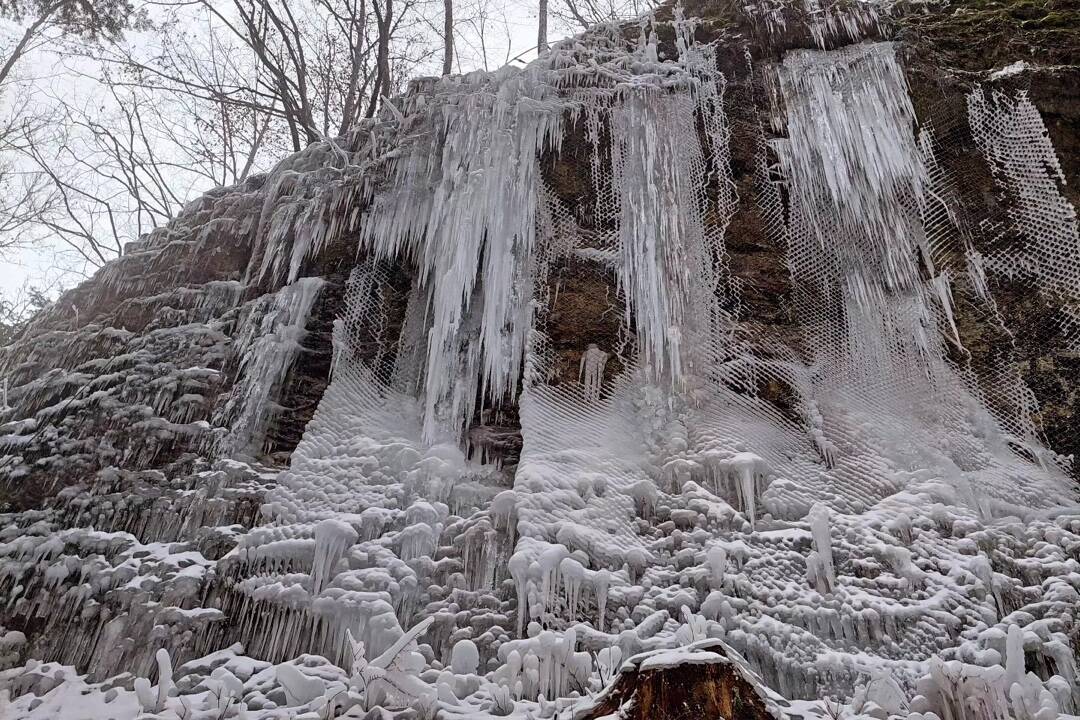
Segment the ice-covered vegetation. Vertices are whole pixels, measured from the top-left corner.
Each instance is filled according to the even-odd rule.
[[[210,197],[92,280],[90,299],[167,295],[141,332],[69,321],[58,306],[3,356],[10,382],[0,472],[6,488],[47,481],[66,486],[48,508],[7,514],[0,535],[0,581],[8,616],[38,634],[0,630],[0,710],[12,717],[359,718],[376,708],[423,717],[560,717],[587,710],[619,672],[684,663],[732,661],[774,714],[811,717],[834,707],[851,717],[921,720],[1050,720],[1080,709],[1075,642],[1080,593],[1080,515],[1063,459],[1043,444],[1033,422],[1031,392],[1002,358],[995,403],[952,350],[960,345],[951,288],[966,282],[994,316],[984,273],[1034,270],[1042,292],[1080,298],[1077,221],[1038,110],[1024,97],[973,87],[967,100],[971,129],[1003,192],[1016,194],[1009,221],[1032,239],[1023,252],[982,257],[956,221],[950,184],[937,167],[934,127],[918,126],[896,45],[878,40],[879,7],[816,4],[804,20],[820,48],[789,50],[779,62],[739,70],[762,78],[761,121],[751,128],[757,206],[786,257],[800,343],[740,320],[740,280],[729,270],[726,232],[738,206],[728,80],[713,44],[696,43],[694,20],[645,21],[631,34],[611,27],[562,43],[526,68],[421,81],[351,137],[312,146],[259,181]],[[342,245],[356,255],[334,330],[331,380],[286,467],[267,466],[268,433],[326,281],[304,275],[312,258]],[[207,246],[213,233],[252,242],[241,278],[177,290],[157,289],[146,267],[176,244]],[[611,332],[568,352],[558,330],[565,268],[598,283],[596,325]],[[505,465],[477,452],[487,417],[516,408],[521,452]],[[786,31],[782,4],[747,9],[772,36]],[[557,183],[551,160],[574,163],[585,179],[572,195]],[[781,384],[792,398],[781,408],[760,389]],[[1073,331],[1077,317],[1068,303],[1060,323]],[[408,292],[395,292],[396,271],[408,274]]]

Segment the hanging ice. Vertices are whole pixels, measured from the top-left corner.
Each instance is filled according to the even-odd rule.
[[[600,350],[596,344],[590,344],[582,355],[579,365],[579,377],[582,383],[586,401],[594,402],[600,398],[604,369],[610,354]]]
[[[325,282],[322,278],[311,277],[301,279],[283,288],[266,302],[253,307],[239,335],[237,351],[241,381],[237,383],[230,400],[222,409],[220,423],[225,425],[227,418],[232,429],[228,436],[220,441],[221,450],[243,454],[261,452],[267,431],[273,418],[280,410],[276,403],[283,383],[302,349],[302,342],[311,311]]]
[[[166,412],[182,380],[129,381],[129,365],[157,372],[158,347],[198,346],[184,331],[79,330],[79,341],[122,347],[108,356],[68,362],[9,390],[0,435],[4,483],[49,477],[50,463],[91,464],[93,477],[0,533],[0,582],[13,618],[70,633],[70,641],[0,635],[0,658],[15,647],[97,660],[109,648],[148,675],[156,648],[123,644],[136,627],[178,651],[177,692],[196,695],[206,712],[264,712],[353,716],[377,704],[434,707],[449,717],[574,714],[571,697],[596,696],[631,656],[722,637],[736,660],[788,698],[851,697],[850,710],[874,717],[911,712],[961,717],[982,697],[981,713],[1037,718],[1077,707],[1073,628],[1080,595],[1075,553],[1079,529],[1060,462],[1036,433],[1034,400],[1004,341],[989,368],[1001,397],[991,397],[971,358],[972,317],[997,329],[996,282],[1022,265],[1069,299],[1068,221],[1042,231],[1033,208],[1070,220],[1053,152],[1041,140],[1021,153],[1010,132],[1037,139],[1044,128],[1026,97],[969,96],[970,130],[1015,199],[1010,221],[1042,233],[1028,248],[1038,263],[994,253],[963,228],[936,132],[915,111],[895,45],[865,42],[832,50],[787,50],[766,58],[695,41],[702,30],[676,11],[671,26],[646,19],[632,43],[615,30],[568,41],[523,70],[425,80],[342,144],[322,143],[247,188],[264,212],[244,226],[255,238],[244,278],[202,290],[192,309],[230,305],[205,331],[220,355],[187,373],[203,383],[237,380],[214,409],[216,465],[185,454],[152,466],[96,440],[133,418],[153,433],[197,432]],[[341,295],[329,384],[285,471],[248,468],[228,456],[263,462],[268,430],[312,322]],[[806,37],[827,48],[876,22],[876,10],[811,2]],[[296,277],[326,249],[357,260],[342,288]],[[144,677],[113,695],[131,706],[182,712]],[[161,492],[153,515],[128,505],[127,487]],[[143,535],[178,503],[193,509],[152,540]],[[776,28],[782,9],[767,1],[745,10]],[[236,308],[239,299],[286,276],[294,282]],[[22,348],[12,367],[36,367],[34,348]],[[106,413],[108,430],[79,425],[95,412]],[[495,438],[498,452],[476,452],[477,438]],[[44,688],[54,670],[24,673]]]

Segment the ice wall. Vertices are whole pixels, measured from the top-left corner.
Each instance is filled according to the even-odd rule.
[[[1080,587],[1080,525],[1062,459],[1041,442],[1028,389],[1003,353],[990,371],[1011,403],[991,402],[965,355],[952,292],[963,284],[995,316],[986,272],[1034,271],[1041,291],[1076,299],[1068,255],[1077,225],[1036,109],[1026,99],[974,90],[967,100],[971,132],[1004,188],[1019,198],[1009,217],[1032,238],[1024,257],[980,258],[952,209],[958,200],[938,164],[935,128],[919,122],[895,43],[862,39],[881,30],[876,6],[803,6],[816,49],[790,49],[778,60],[719,68],[716,45],[695,42],[696,25],[677,12],[670,22],[643,21],[629,40],[614,27],[568,41],[526,68],[423,81],[338,150],[321,147],[327,166],[310,175],[286,162],[267,183],[246,281],[284,283],[240,316],[233,349],[241,377],[217,413],[217,453],[257,455],[274,398],[292,363],[322,282],[298,276],[306,261],[345,238],[358,255],[334,329],[332,379],[287,468],[263,488],[259,525],[235,530],[221,559],[191,558],[213,616],[191,631],[202,651],[243,643],[186,665],[192,695],[226,689],[256,712],[327,712],[333,701],[355,706],[410,704],[418,714],[552,716],[605,685],[624,657],[719,638],[777,694],[810,702],[834,695],[868,717],[1037,717],[1076,712],[1078,697],[1073,638]],[[120,569],[147,551],[140,539],[74,532],[57,543],[23,526],[3,537],[4,571],[34,614],[53,607],[35,587],[48,587],[65,545],[109,545],[101,561]],[[792,327],[777,329],[747,316],[744,281],[732,267],[732,223],[751,208],[791,282]],[[471,447],[504,414],[520,425],[521,452],[501,465]],[[747,10],[775,33],[787,16],[762,3]],[[111,589],[131,582],[128,571],[87,572]],[[153,556],[168,583],[180,572],[172,551]],[[575,322],[596,333],[568,348]],[[589,307],[565,302],[571,279]],[[148,675],[152,656],[133,652]]]
[[[247,309],[247,314],[236,331],[233,353],[239,358],[237,372],[240,381],[234,386],[231,396],[223,405],[214,421],[215,425],[231,428],[228,435],[220,439],[216,452],[223,455],[255,457],[263,451],[266,432],[279,411],[272,402],[279,397],[289,372],[300,353],[311,309],[325,280],[310,276],[291,283],[272,295],[264,297]]]
[[[379,650],[420,617],[435,617],[425,643],[437,662],[448,663],[454,644],[468,640],[513,701],[584,690],[575,653],[618,647],[624,654],[668,646],[688,632],[724,637],[781,693],[797,698],[851,692],[865,673],[882,672],[910,689],[934,656],[984,664],[991,630],[1024,614],[1047,619],[1066,606],[1003,605],[990,589],[994,582],[956,569],[986,566],[975,537],[1019,515],[1026,539],[1073,536],[1075,523],[1052,509],[1068,501],[1068,477],[1030,428],[1030,418],[990,411],[971,372],[951,359],[948,348],[959,343],[947,275],[936,270],[928,232],[941,203],[929,128],[920,134],[894,45],[882,42],[788,53],[770,74],[782,134],[761,143],[776,159],[769,182],[783,186],[782,242],[793,283],[802,339],[763,354],[738,331],[738,287],[727,266],[724,234],[738,198],[730,178],[730,132],[724,106],[725,78],[715,72],[710,48],[692,44],[689,24],[675,21],[679,57],[661,61],[649,26],[628,54],[603,41],[564,46],[522,72],[439,81],[398,121],[408,128],[438,117],[440,132],[412,142],[384,162],[391,189],[365,188],[371,203],[358,220],[362,248],[374,257],[347,302],[362,316],[381,317],[379,263],[407,261],[416,269],[415,284],[391,364],[359,360],[342,324],[333,384],[266,509],[269,523],[241,540],[236,563],[259,576],[235,586],[253,602],[290,607],[290,624],[320,618],[316,647],[332,658],[343,654],[346,630]],[[548,311],[558,301],[549,278],[565,262],[591,263],[598,276],[613,268],[626,342],[619,347],[581,349],[581,383],[552,383]],[[514,473],[470,462],[459,448],[463,431],[488,404],[518,404],[524,446]],[[548,156],[569,157],[588,169],[594,203],[590,218],[574,217],[541,169]],[[1035,646],[1049,676],[1073,671],[1057,665],[1064,627],[1051,623]],[[796,396],[795,418],[752,390],[764,378],[784,383]],[[623,371],[607,383],[592,351],[619,355]],[[963,240],[935,230],[936,248]]]

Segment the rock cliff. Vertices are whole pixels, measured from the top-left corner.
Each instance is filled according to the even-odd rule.
[[[747,717],[1054,718],[1077,712],[1080,590],[1080,194],[1080,6],[1075,1],[898,3],[759,0],[694,3],[565,41],[526,68],[417,81],[352,136],[314,145],[242,185],[210,192],[46,310],[0,356],[4,387],[0,424],[0,660],[0,708],[11,717],[458,717],[684,717],[687,711]]]

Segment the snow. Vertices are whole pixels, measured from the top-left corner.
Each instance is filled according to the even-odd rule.
[[[475,643],[468,639],[464,639],[457,642],[452,648],[450,669],[457,675],[466,675],[475,674],[479,666],[479,653]]]
[[[61,659],[0,671],[10,717],[288,717],[359,716],[376,706],[463,718],[551,716],[589,702],[629,664],[647,670],[728,661],[755,684],[821,712],[831,695],[855,716],[960,719],[1067,717],[1080,703],[1072,633],[1080,594],[1080,521],[1062,464],[1035,432],[1030,391],[1011,366],[999,368],[1003,403],[992,403],[951,351],[962,350],[953,288],[967,282],[992,316],[987,273],[1034,273],[1043,292],[1077,297],[1077,221],[1040,114],[1026,95],[974,89],[967,99],[972,134],[1000,186],[1017,197],[1009,219],[1029,241],[1022,257],[977,253],[958,230],[943,239],[929,230],[946,187],[931,127],[919,127],[895,44],[860,40],[879,23],[876,5],[806,4],[818,50],[793,50],[757,70],[771,92],[752,137],[762,186],[757,201],[791,276],[798,341],[741,321],[740,282],[728,266],[728,226],[741,202],[733,179],[729,79],[716,69],[716,46],[695,44],[692,22],[675,13],[676,57],[661,57],[656,25],[645,20],[634,42],[609,29],[568,41],[525,69],[427,80],[351,139],[345,160],[325,142],[282,163],[257,190],[238,189],[223,223],[254,239],[243,278],[147,295],[174,324],[133,332],[93,326],[46,331],[5,354],[2,479],[12,483],[94,467],[50,509],[5,518],[0,534],[0,580],[11,616],[46,627],[38,638],[0,629],[0,668],[28,655]],[[358,255],[334,329],[331,381],[286,468],[261,468],[269,428],[328,281],[303,274],[307,261],[338,242]],[[570,264],[603,285],[613,336],[555,348],[556,274]],[[521,454],[505,466],[467,450],[468,427],[512,407],[520,420]],[[141,287],[131,259],[180,242],[178,225],[106,269],[98,280],[109,292]],[[546,163],[555,156],[588,168],[588,213],[555,191]],[[784,19],[773,2],[748,7],[774,36]],[[771,382],[792,396],[784,409],[759,390]],[[200,453],[217,459],[178,469],[170,460]],[[1064,313],[1061,327],[1073,339],[1080,314]],[[558,351],[578,365],[558,378]],[[141,441],[126,446],[115,428],[131,429]],[[403,266],[411,286],[404,294],[393,283]],[[127,670],[131,684],[104,679]]]
[[[711,652],[688,653],[678,650],[666,650],[648,656],[639,666],[641,670],[652,670],[676,668],[681,665],[706,664],[722,663],[726,661],[725,656]]]
[[[988,79],[992,81],[999,80],[1015,76],[1031,69],[1031,65],[1023,60],[1019,60],[990,73]]]

